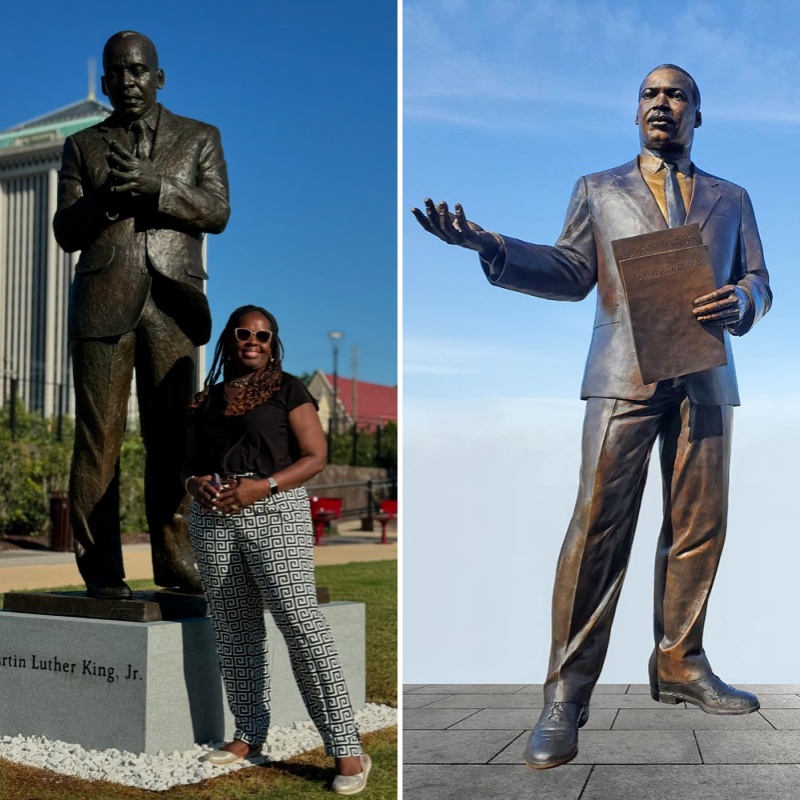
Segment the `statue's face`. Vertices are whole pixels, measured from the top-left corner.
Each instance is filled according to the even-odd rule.
[[[158,68],[157,56],[147,41],[134,36],[116,40],[104,54],[104,75],[101,80],[102,90],[116,111],[128,117],[140,117],[147,113],[156,103],[157,91],[164,86],[164,72]]]
[[[641,88],[636,119],[640,132],[640,139],[643,146],[649,149],[660,151],[687,151],[692,142],[694,128],[699,127],[701,123],[701,117],[693,96],[691,82],[688,77],[679,71],[668,68],[660,68],[655,70],[646,77]]]

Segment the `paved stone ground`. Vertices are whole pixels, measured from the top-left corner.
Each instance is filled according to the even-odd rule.
[[[0,550],[0,592],[55,588],[70,585],[80,586],[83,582],[75,564],[74,554],[35,550]],[[352,519],[339,525],[339,536],[326,537],[325,545],[314,549],[314,561],[317,566],[367,561],[396,560],[398,555],[396,523],[390,523],[387,533],[388,544],[380,544],[380,525],[376,532],[363,532],[359,530],[360,522]],[[123,546],[125,571],[128,579],[153,579],[150,544],[135,544]]]
[[[522,752],[530,730],[542,707],[541,685],[459,684],[405,685],[403,704],[403,800],[747,800],[800,800],[800,685],[740,685],[760,696],[761,711],[743,716],[713,716],[686,704],[669,706],[652,701],[646,684],[599,684],[594,692],[588,724],[581,730],[579,755],[569,765],[537,772],[522,765]]]

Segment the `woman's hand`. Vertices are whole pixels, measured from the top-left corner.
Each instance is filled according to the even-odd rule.
[[[268,481],[243,478],[233,484],[223,487],[217,498],[214,508],[225,514],[230,514],[238,512],[243,508],[265,498],[270,492],[270,485]]]
[[[201,505],[208,509],[212,509],[216,508],[216,504],[219,497],[219,492],[213,482],[214,476],[210,474],[202,476],[194,476],[188,479],[186,483],[186,488],[189,494]]]

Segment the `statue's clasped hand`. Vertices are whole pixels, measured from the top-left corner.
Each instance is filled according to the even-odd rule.
[[[110,159],[112,166],[110,172],[113,182],[111,192],[132,192],[148,195],[157,195],[161,188],[161,176],[155,169],[149,159],[138,158],[116,141],[110,139],[109,143],[111,148]]]
[[[732,325],[742,320],[748,307],[748,296],[744,290],[731,284],[726,284],[713,292],[697,298],[693,301],[694,306],[693,311],[694,316],[700,322],[717,326]]]

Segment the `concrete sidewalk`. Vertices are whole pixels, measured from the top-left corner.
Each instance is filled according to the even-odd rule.
[[[71,585],[81,586],[83,582],[77,569],[73,553],[27,550],[0,551],[0,593],[33,589],[48,589]],[[395,524],[390,525],[387,534],[388,544],[380,544],[380,532],[365,532],[358,530],[360,521],[347,521],[339,525],[339,535],[326,538],[326,544],[314,548],[314,560],[316,566],[397,559],[397,533]],[[126,545],[123,549],[126,578],[130,580],[153,579],[149,544]]]
[[[590,717],[579,738],[579,754],[571,764],[536,772],[522,765],[522,753],[532,725],[539,718],[542,702],[540,685],[433,684],[405,686],[403,706],[404,800],[495,800],[698,800],[797,800],[800,796],[800,685],[739,686],[760,696],[761,711],[743,716],[714,716],[682,703],[673,707],[652,701],[647,685],[598,684],[592,697]]]

